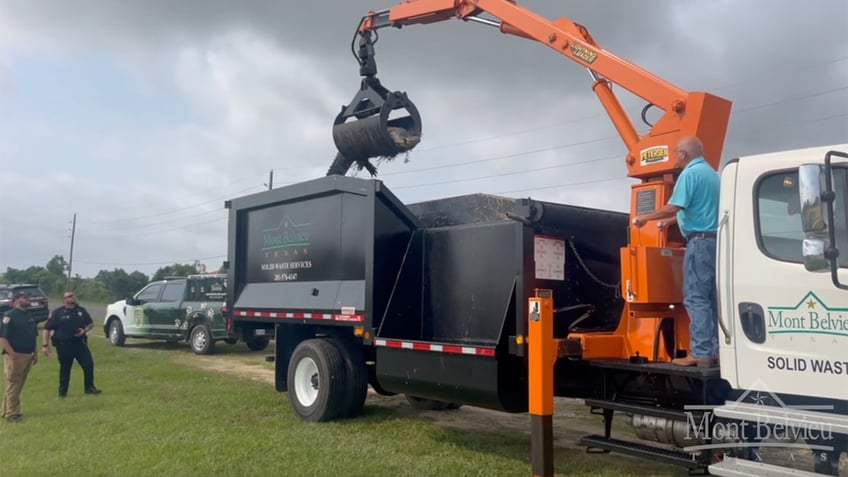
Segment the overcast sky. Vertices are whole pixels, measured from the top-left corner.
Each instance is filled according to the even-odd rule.
[[[69,258],[71,218],[78,214],[72,271],[85,277],[117,268],[150,274],[163,265],[199,260],[216,269],[226,256],[226,199],[263,190],[273,168],[274,187],[323,176],[336,153],[330,134],[333,118],[355,93],[361,80],[349,47],[353,32],[363,14],[395,5],[399,0],[241,0],[125,1],[97,0],[0,0],[0,270],[44,264],[57,253]],[[544,46],[479,24],[451,21],[382,31],[376,48],[379,78],[389,89],[406,91],[422,113],[423,139],[407,159],[380,164],[379,176],[405,203],[479,192],[621,210],[629,209],[629,187],[624,160],[625,149],[590,88],[587,70]],[[567,17],[586,26],[602,47],[687,90],[712,92],[733,101],[733,113],[722,160],[775,150],[848,142],[848,3],[844,0],[698,0],[527,0],[518,2],[548,19]],[[636,121],[643,102],[616,88]]]

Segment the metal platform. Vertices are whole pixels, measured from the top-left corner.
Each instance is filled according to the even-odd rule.
[[[592,366],[602,368],[660,374],[683,376],[696,378],[707,379],[720,378],[721,372],[719,367],[704,368],[695,366],[688,367],[680,366],[669,363],[648,362],[644,363],[634,363],[627,360],[603,359],[586,360]]]

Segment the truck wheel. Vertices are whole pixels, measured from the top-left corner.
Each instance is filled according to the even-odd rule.
[[[199,324],[192,328],[190,336],[190,347],[194,353],[202,355],[211,354],[214,348],[214,341],[212,338],[211,332],[209,328],[206,324]]]
[[[325,422],[335,419],[342,412],[348,388],[345,377],[345,364],[339,348],[326,339],[311,339],[301,342],[295,349],[290,360],[287,372],[288,394],[295,413],[305,420],[311,422]]]
[[[421,410],[429,410],[438,411],[448,409],[451,403],[447,402],[406,395],[407,400],[414,409]]]
[[[345,393],[345,401],[342,412],[341,417],[351,417],[359,414],[367,397],[368,379],[367,371],[362,353],[359,347],[352,343],[339,339],[331,339],[330,341],[338,347],[345,365],[347,389]]]
[[[269,340],[265,338],[257,338],[252,340],[246,341],[246,345],[250,350],[255,351],[260,351],[266,349],[269,343]]]
[[[123,327],[119,319],[115,319],[110,322],[109,327],[109,339],[110,343],[114,346],[124,346],[126,338],[123,329]]]

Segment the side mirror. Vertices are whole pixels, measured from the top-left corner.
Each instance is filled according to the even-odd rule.
[[[822,193],[825,187],[825,176],[821,166],[817,164],[804,164],[799,167],[799,197],[801,209],[802,227],[805,233],[818,233],[827,234],[828,230],[827,216],[824,203],[822,199]]]
[[[802,252],[805,268],[809,271],[830,271],[832,282],[839,289],[848,290],[848,285],[841,283],[838,274],[838,259],[840,252],[836,246],[837,240],[834,222],[836,201],[835,184],[832,174],[833,170],[831,163],[834,156],[848,159],[848,153],[837,151],[828,151],[825,155],[823,164],[804,164],[799,167],[799,197],[802,220],[802,227],[806,235],[802,245]]]
[[[131,306],[137,306],[140,304],[138,300],[137,300],[133,297],[128,297],[125,301],[126,305]]]
[[[802,227],[807,236],[802,243],[802,253],[805,269],[809,271],[826,271],[830,269],[829,259],[826,255],[829,245],[829,233],[825,205],[822,199],[822,193],[825,188],[823,167],[818,164],[805,164],[800,166],[798,173],[799,199]]]
[[[804,239],[802,243],[802,253],[804,265],[807,271],[829,271],[830,267],[829,260],[825,253],[828,248],[828,243],[823,239]]]

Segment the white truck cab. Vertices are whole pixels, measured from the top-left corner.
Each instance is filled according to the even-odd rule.
[[[817,455],[816,471],[836,475],[840,452],[845,451],[848,424],[848,294],[838,283],[848,283],[848,143],[748,157],[730,161],[721,171],[720,223],[718,233],[717,278],[721,375],[734,389],[741,390],[737,399],[714,410],[716,417],[793,430]],[[807,475],[807,473],[757,462],[728,458],[708,470],[714,475]],[[834,258],[833,249],[841,252]]]

